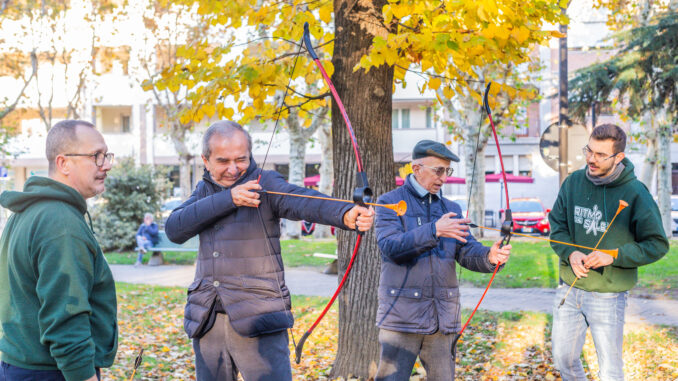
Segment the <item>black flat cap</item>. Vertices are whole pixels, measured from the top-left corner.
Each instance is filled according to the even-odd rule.
[[[447,148],[444,144],[430,140],[423,140],[418,142],[415,146],[413,150],[412,158],[415,159],[432,156],[456,162],[460,161],[458,157]]]

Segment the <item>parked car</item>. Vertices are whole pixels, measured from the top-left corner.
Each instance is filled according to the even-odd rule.
[[[172,198],[165,201],[160,208],[161,212],[161,219],[160,224],[163,228],[166,221],[169,216],[173,210],[182,204],[182,200],[179,198]]]
[[[551,210],[545,208],[539,198],[518,198],[509,200],[512,212],[513,224],[513,228],[515,232],[524,233],[533,233],[547,235],[550,233],[550,225],[548,219],[548,214]]]

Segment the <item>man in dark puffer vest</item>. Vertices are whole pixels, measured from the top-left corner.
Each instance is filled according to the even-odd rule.
[[[429,381],[453,380],[455,371],[454,342],[455,334],[461,330],[459,293],[455,262],[472,271],[491,273],[498,263],[506,263],[510,255],[511,245],[500,248],[500,240],[491,247],[485,247],[468,232],[469,219],[463,218],[459,205],[442,197],[441,188],[447,177],[452,175],[451,161],[459,162],[458,158],[442,144],[429,140],[422,140],[414,147],[412,165],[413,173],[407,177],[404,185],[381,196],[378,202],[385,204],[405,200],[408,205],[407,213],[400,217],[390,210],[379,210],[375,229],[382,258],[381,274],[378,293],[379,305],[377,313],[381,351],[376,380],[387,381],[408,381],[416,359],[420,357]]]
[[[259,170],[251,154],[252,143],[249,134],[237,123],[227,121],[214,123],[203,136],[203,158],[206,168],[204,176],[189,199],[171,213],[165,228],[169,239],[180,244],[198,233],[200,240],[195,281],[189,286],[184,325],[187,334],[192,338],[196,357],[197,380],[236,380],[238,372],[247,380],[291,380],[287,330],[293,326],[290,295],[284,280],[283,264],[280,251],[280,218],[308,221],[350,229],[368,230],[372,225],[374,213],[372,209],[332,201],[257,193],[258,190],[325,196],[318,192],[287,183],[278,172]]]

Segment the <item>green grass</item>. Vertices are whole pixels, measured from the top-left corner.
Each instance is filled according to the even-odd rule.
[[[163,252],[164,264],[191,265],[195,262],[197,256],[197,252]],[[110,252],[104,254],[109,264],[131,265],[135,263],[137,258],[137,252]],[[151,252],[144,254],[143,263],[146,265],[151,255]]]
[[[285,240],[281,241],[281,248],[284,263],[286,267],[313,266],[325,266],[333,260],[326,258],[313,257],[313,253],[335,254],[337,245],[335,238],[323,239],[312,239],[304,238],[299,240]]]
[[[281,245],[283,260],[286,267],[313,266],[325,266],[333,260],[325,258],[313,257],[313,253],[335,254],[336,250],[336,242],[334,238],[326,239],[318,239],[305,238],[298,240],[282,240]],[[165,264],[187,265],[192,265],[195,261],[198,254],[194,252],[170,252],[163,252],[163,255]],[[130,265],[135,263],[137,256],[136,252],[110,252],[104,254],[110,264],[123,264]],[[144,255],[143,264],[147,263],[151,255],[150,252]]]
[[[662,259],[652,264],[645,266],[639,268],[639,276],[638,286],[653,290],[669,290],[678,291],[678,240],[670,240],[670,250]]]
[[[558,258],[547,242],[534,241],[527,238],[514,238],[511,243],[513,247],[511,258],[505,268],[497,274],[493,286],[498,287],[513,288],[532,287],[551,288],[556,286],[558,281]],[[283,259],[286,267],[313,266],[323,266],[329,263],[331,259],[313,257],[313,253],[335,254],[337,242],[333,239],[315,239],[306,238],[299,240],[281,240]],[[678,241],[672,239],[669,253],[658,262],[639,268],[639,287],[652,291],[678,290]],[[197,254],[188,252],[164,252],[165,263],[172,264],[190,265],[194,263]],[[485,286],[489,280],[491,274],[476,273],[468,270],[462,270],[461,279],[462,283],[478,286]],[[122,253],[107,253],[106,257],[111,264],[133,264],[136,260],[136,252],[124,252]],[[148,261],[150,254],[145,254],[144,263]],[[486,245],[491,245],[493,241],[482,241]]]

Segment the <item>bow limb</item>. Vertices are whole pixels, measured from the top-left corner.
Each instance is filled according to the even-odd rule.
[[[303,42],[309,53],[322,75],[331,92],[333,100],[339,110],[346,125],[356,158],[357,168],[357,186],[353,193],[353,201],[357,204],[366,207],[368,202],[371,202],[372,194],[364,168],[354,131],[351,123],[342,101],[337,92],[333,83],[325,70],[313,48],[310,38],[309,25],[305,22]],[[344,285],[349,275],[361,244],[363,234],[356,225],[356,229],[357,236],[352,255],[346,270],[338,286],[329,302],[315,321],[307,331],[303,335],[295,347],[295,361],[299,365],[305,342],[333,304]]]
[[[512,235],[513,222],[508,193],[508,187],[501,149],[488,100],[489,91],[493,82],[489,82],[485,90],[483,98],[483,106],[489,119],[501,166],[503,181],[504,179],[504,186],[506,201],[505,217],[501,227],[502,240],[500,246],[501,247],[509,243]],[[503,263],[498,262],[495,266],[494,271],[482,295],[474,309],[460,331],[455,337],[452,347],[452,352],[455,353],[457,342],[469,324],[492,284],[498,270]]]

